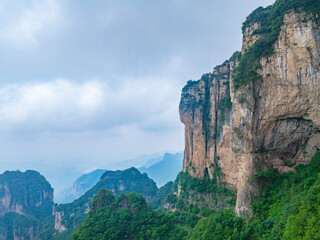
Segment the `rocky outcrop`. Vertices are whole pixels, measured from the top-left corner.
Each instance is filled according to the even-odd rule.
[[[237,190],[237,200],[236,211],[237,215],[242,216],[251,211],[251,200],[259,194],[259,186],[255,177],[256,173],[272,168],[279,173],[290,171],[294,171],[293,166],[308,163],[314,153],[320,149],[320,33],[319,24],[304,13],[292,12],[286,14],[277,40],[273,46],[274,51],[271,56],[260,59],[261,66],[257,69],[260,79],[237,89],[233,88],[233,76],[237,62],[237,54],[223,64],[214,68],[213,72],[205,75],[198,81],[190,81],[182,91],[180,106],[180,117],[185,126],[185,150],[183,170],[195,177],[203,177],[207,174],[212,178],[216,176],[215,172],[220,169],[222,173],[219,179],[229,184],[230,188]],[[264,35],[254,35],[255,30],[259,29],[260,23],[252,23],[244,32],[242,54]]]
[[[0,216],[4,216],[6,213],[13,212],[20,214],[23,214],[25,209],[42,206],[45,203],[51,203],[53,206],[53,190],[50,185],[45,179],[45,178],[35,171],[29,170],[25,172],[15,171],[7,171],[0,175]]]
[[[63,212],[55,212],[55,223],[54,227],[56,231],[61,232],[62,232],[67,230],[65,226],[63,225],[62,224],[62,218],[64,214]]]

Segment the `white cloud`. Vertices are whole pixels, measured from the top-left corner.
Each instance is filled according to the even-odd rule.
[[[55,31],[55,29],[62,21],[62,13],[61,8],[56,0],[32,1],[28,1],[27,5],[22,1],[13,1],[9,0],[3,2],[0,6],[0,12],[2,16],[0,19],[0,38],[8,44],[20,47],[24,47],[37,44],[41,36],[51,34]]]
[[[161,129],[163,130],[175,127],[179,124],[178,119],[178,108],[177,110],[178,97],[177,88],[167,82],[159,81],[148,81],[144,80],[132,81],[124,81],[114,86],[109,85],[105,82],[93,80],[82,83],[78,83],[61,79],[49,82],[28,84],[10,85],[0,88],[0,131],[35,132],[66,131],[83,131],[99,129],[107,129],[116,128],[120,129],[124,126],[131,126],[149,131]]]
[[[63,80],[57,80],[52,82],[22,85],[11,85],[0,89],[0,121],[2,129],[13,130],[17,128],[21,130],[26,130],[39,129],[46,130],[46,128],[54,128],[68,130],[76,129],[84,125],[84,122],[90,121],[91,115],[95,113],[102,104],[103,87],[101,83],[93,81],[82,84],[77,84]]]

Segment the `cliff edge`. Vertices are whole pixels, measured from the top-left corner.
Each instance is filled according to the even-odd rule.
[[[294,166],[307,163],[320,148],[320,13],[317,9],[319,3],[312,1],[307,5],[296,4],[286,5],[286,1],[278,0],[274,5],[266,8],[258,8],[247,19],[243,26],[243,44],[241,52],[237,52],[228,60],[221,65],[214,68],[212,72],[204,75],[197,81],[189,81],[182,91],[179,109],[181,121],[185,126],[185,149],[183,167],[183,171],[195,177],[202,178],[208,176],[227,183],[230,189],[237,190],[236,214],[241,217],[251,213],[251,201],[259,196],[260,190],[257,181],[256,174],[271,168],[278,173],[294,171]]]

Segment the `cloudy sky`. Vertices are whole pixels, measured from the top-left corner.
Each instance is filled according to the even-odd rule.
[[[233,52],[241,48],[241,24],[249,13],[257,7],[272,4],[272,0],[230,0],[226,1],[214,0],[153,0],[97,0],[93,1],[75,0],[0,0],[0,170],[31,168],[45,163],[51,166],[68,165],[83,171],[106,166],[111,163],[139,155],[171,150],[176,151],[182,150],[184,145],[183,126],[179,121],[178,106],[181,89],[188,79],[197,79],[204,73],[211,71],[213,67],[231,56]]]

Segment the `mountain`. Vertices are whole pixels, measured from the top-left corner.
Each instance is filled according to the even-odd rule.
[[[68,187],[64,189],[57,194],[55,196],[55,202],[60,204],[63,203],[67,203],[71,202],[80,197],[97,183],[102,175],[106,170],[101,169],[97,169],[89,173],[81,175],[73,184],[72,187]]]
[[[111,169],[120,169],[125,166],[131,167],[144,165],[138,169],[141,171],[148,173],[152,179],[154,178],[158,185],[162,185],[171,180],[174,180],[177,174],[182,168],[182,159],[181,154],[172,155],[172,154],[155,153],[151,155],[142,155],[134,159],[126,160],[110,166]],[[69,203],[80,197],[88,190],[96,184],[99,180],[101,176],[106,170],[98,169],[91,172],[82,175],[70,186],[58,189],[55,193],[54,199],[56,203],[61,204],[65,203]],[[168,171],[163,171],[164,165],[171,169]],[[161,161],[165,161],[164,163],[157,166],[155,164]],[[159,172],[156,170],[159,169]]]
[[[252,201],[260,196],[261,190],[257,178],[253,177],[260,172],[271,169],[279,173],[295,171],[294,167],[300,164],[308,164],[311,158],[320,148],[320,70],[320,59],[319,0],[278,0],[275,4],[266,8],[259,8],[249,15],[243,25],[243,44],[241,52],[236,52],[229,60],[214,68],[213,72],[203,75],[199,81],[189,81],[182,91],[179,109],[181,120],[185,126],[185,152],[183,166],[183,171],[194,177],[215,179],[219,174],[219,181],[227,183],[229,188],[237,191],[236,215],[244,217],[252,212]]]
[[[143,166],[146,165],[152,164],[158,161],[160,161],[164,154],[162,151],[161,153],[147,154],[136,157],[131,159],[118,162],[115,163],[107,166],[107,169],[114,170],[121,170],[126,169],[131,167],[135,167],[138,168]]]
[[[99,180],[101,176],[106,170],[98,169],[91,172],[82,175],[76,179],[72,186],[68,186],[63,188],[59,188],[55,193],[55,197],[54,198],[56,203],[61,204],[65,203],[69,203],[80,197],[88,190],[96,184]],[[150,173],[146,169],[155,164],[159,162],[164,159],[164,153],[156,153],[149,155],[142,155],[130,160],[121,161],[121,162],[110,165],[110,169],[120,169],[132,167],[144,166],[138,169],[146,170],[142,172]],[[166,183],[166,182],[174,179],[179,171],[181,170],[182,166],[182,158],[179,162],[179,168],[176,167],[177,164],[175,160],[173,162],[175,166],[173,166],[175,170],[171,170],[171,174],[169,178],[168,177],[164,180],[160,182],[161,185]],[[150,171],[155,174],[151,176],[155,176],[157,181],[160,177],[156,174],[154,169]]]
[[[175,180],[176,176],[180,172],[182,168],[183,158],[183,153],[169,154],[171,153],[165,153],[161,161],[158,162],[148,167],[142,167],[138,169],[140,171],[148,174],[148,176],[156,182],[158,186],[162,186],[168,182],[171,181]]]
[[[164,155],[161,155],[157,157],[153,158],[152,158],[146,162],[146,163],[142,166],[146,168],[150,167],[150,166],[155,164],[161,161],[162,159],[163,161],[163,158],[166,153],[164,153]]]
[[[106,189],[112,191],[117,196],[121,193],[129,193],[134,192],[143,195],[149,203],[157,191],[157,187],[154,181],[145,174],[140,173],[136,168],[130,168],[126,170],[105,171],[98,182],[82,196],[71,203],[58,205],[55,207],[54,218],[51,222],[51,225],[45,229],[47,232],[44,238],[51,239],[54,235],[54,239],[70,239],[71,235],[86,218],[94,195],[98,193],[100,189]]]
[[[52,215],[53,205],[53,188],[39,172],[28,170],[24,172],[16,171],[7,171],[0,175],[0,239],[34,239],[38,228],[48,216]]]

